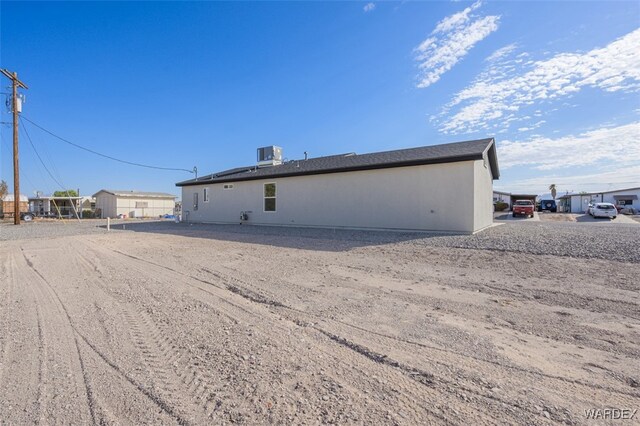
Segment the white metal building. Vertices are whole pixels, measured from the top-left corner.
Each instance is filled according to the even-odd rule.
[[[425,230],[472,233],[490,226],[493,221],[492,182],[499,177],[499,173],[494,138],[472,141],[359,155],[353,153],[283,162],[278,148],[262,150],[263,155],[255,166],[236,168],[207,176],[177,183],[182,188],[183,220],[198,222],[378,229]]]
[[[586,213],[589,202],[604,202],[611,203],[615,205],[622,205],[640,210],[640,187],[633,188],[598,192],[574,194],[569,194],[559,197],[563,205],[565,205],[570,213]]]
[[[511,205],[511,193],[509,193],[501,191],[494,190],[493,193],[493,199],[494,203],[498,202],[502,202],[508,205],[507,209],[510,209]]]
[[[175,205],[175,196],[167,193],[118,190],[110,190],[102,189],[93,195],[95,200],[96,211],[100,211],[100,218],[114,218],[121,214],[131,218],[140,217],[159,217],[168,214],[173,214]]]

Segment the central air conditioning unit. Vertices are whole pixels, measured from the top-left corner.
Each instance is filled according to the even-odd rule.
[[[278,165],[282,164],[282,148],[277,146],[266,146],[268,147],[257,148],[257,163],[258,167],[265,167]]]

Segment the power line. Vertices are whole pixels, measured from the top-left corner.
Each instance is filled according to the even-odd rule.
[[[21,119],[19,124],[22,124],[23,130],[28,140],[36,155],[43,167],[47,172],[54,182],[56,182],[63,191],[65,191],[69,199],[70,204],[73,209],[77,219],[81,221],[74,203],[70,197],[68,189],[58,181],[47,167],[38,152],[31,138],[27,131],[23,121]]]
[[[49,175],[54,182],[64,190],[67,191],[64,187],[53,175],[42,159],[37,150],[32,140],[29,135],[23,122],[20,120],[21,125],[22,123],[23,130],[27,138],[37,157],[45,170]]]
[[[21,118],[27,121],[36,127],[47,133],[63,142],[75,147],[99,156],[115,161],[135,166],[153,169],[172,171],[183,171],[191,173],[195,173],[195,171],[181,168],[175,168],[163,167],[148,165],[130,161],[120,159],[104,154],[98,152],[82,146],[72,142],[57,135],[31,120],[23,115],[21,115]],[[23,126],[24,129],[24,123]]]

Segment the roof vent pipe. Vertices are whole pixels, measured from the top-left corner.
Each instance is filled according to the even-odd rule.
[[[306,161],[308,159],[308,155],[307,151],[304,151],[304,160]]]

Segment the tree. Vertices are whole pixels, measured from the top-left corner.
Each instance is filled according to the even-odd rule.
[[[556,196],[556,186],[555,184],[551,184],[549,187],[549,189],[551,193],[553,199],[555,200]]]
[[[64,191],[55,191],[53,194],[54,197],[77,197],[78,195],[76,190],[66,190]]]
[[[8,186],[7,184],[4,180],[0,180],[0,199],[1,201],[8,192]]]

